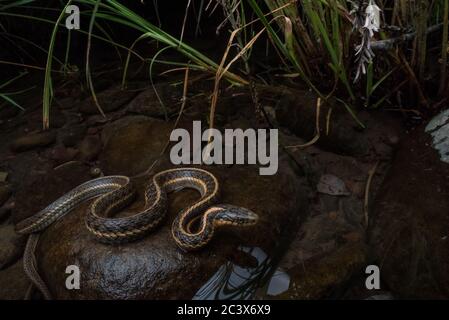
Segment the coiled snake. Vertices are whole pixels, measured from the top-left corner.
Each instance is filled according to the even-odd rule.
[[[172,236],[176,243],[182,250],[189,251],[199,249],[205,246],[212,238],[216,227],[227,225],[243,227],[253,225],[258,222],[258,216],[249,210],[241,207],[223,204],[217,204],[219,197],[219,184],[215,176],[208,171],[196,168],[181,168],[162,171],[154,175],[144,192],[145,200],[145,205],[142,211],[132,216],[113,218],[112,215],[130,204],[136,194],[128,176],[107,176],[94,179],[80,185],[58,199],[36,214],[18,223],[15,230],[21,234],[30,234],[24,254],[24,268],[26,273],[35,286],[43,293],[46,299],[50,299],[51,295],[45,283],[40,277],[36,267],[36,258],[34,254],[39,238],[39,233],[82,203],[90,199],[97,198],[90,207],[85,219],[86,227],[98,241],[109,244],[119,244],[140,239],[160,225],[166,214],[167,208],[167,194],[171,192],[186,188],[191,188],[199,191],[201,197],[197,202],[181,211],[173,222],[171,230]],[[193,229],[192,224],[197,221],[198,226]]]

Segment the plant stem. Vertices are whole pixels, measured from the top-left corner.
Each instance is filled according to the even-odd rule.
[[[443,31],[442,44],[442,50],[441,61],[442,65],[440,79],[439,95],[442,96],[445,92],[447,88],[447,67],[448,61],[447,57],[449,48],[449,39],[448,35],[449,31],[449,0],[445,0],[444,5]]]

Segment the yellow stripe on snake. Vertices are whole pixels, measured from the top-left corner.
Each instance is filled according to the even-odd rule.
[[[142,211],[132,216],[111,218],[111,216],[129,205],[134,199],[136,193],[132,186],[129,178],[125,176],[107,176],[94,179],[80,185],[58,199],[41,211],[17,224],[16,231],[21,234],[30,234],[24,254],[24,268],[26,273],[35,286],[41,291],[46,299],[51,299],[51,295],[46,285],[37,272],[36,258],[34,253],[39,239],[39,233],[85,201],[96,198],[86,216],[85,223],[88,230],[98,241],[109,244],[119,244],[134,241],[143,237],[160,225],[166,215],[167,209],[167,193],[187,188],[196,189],[202,196],[197,202],[181,211],[173,221],[171,231],[174,241],[182,250],[189,251],[202,248],[213,238],[214,230],[218,227],[227,225],[245,227],[256,224],[259,216],[245,208],[224,204],[217,204],[219,199],[219,183],[215,176],[206,170],[194,168],[181,168],[162,171],[154,175],[151,181],[145,189],[145,205]],[[195,229],[191,226],[196,220],[199,224]]]

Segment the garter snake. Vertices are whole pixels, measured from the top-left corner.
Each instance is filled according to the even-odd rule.
[[[171,192],[186,188],[196,189],[202,197],[194,204],[184,209],[177,215],[172,224],[171,231],[172,236],[178,247],[185,251],[190,251],[202,248],[212,239],[215,228],[226,225],[243,227],[253,225],[258,222],[258,215],[245,208],[224,204],[217,204],[219,200],[219,184],[217,178],[208,171],[196,168],[179,168],[162,171],[154,175],[144,191],[145,204],[143,210],[132,216],[120,217],[111,216],[131,204],[136,194],[129,177],[123,176],[106,176],[91,180],[80,185],[67,193],[36,214],[16,224],[16,231],[21,234],[30,234],[24,256],[24,268],[26,273],[36,287],[43,293],[45,298],[51,298],[50,292],[37,272],[36,259],[34,252],[41,232],[85,201],[96,198],[90,207],[85,218],[85,225],[95,239],[105,244],[120,244],[137,240],[143,237],[160,225],[167,213],[167,194]]]

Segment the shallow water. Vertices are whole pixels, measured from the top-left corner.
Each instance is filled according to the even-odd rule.
[[[252,248],[248,247],[239,247],[239,250],[254,257],[257,261],[257,267],[242,267],[229,261],[225,264],[221,266],[217,272],[200,288],[193,298],[193,300],[232,300],[251,299],[255,297],[257,290],[266,284],[275,267],[273,262],[261,248],[257,247]],[[274,287],[271,291],[275,292],[277,291]]]

